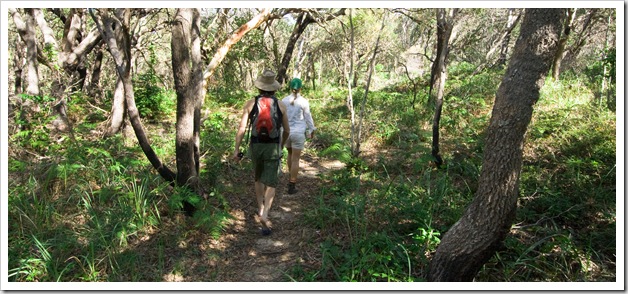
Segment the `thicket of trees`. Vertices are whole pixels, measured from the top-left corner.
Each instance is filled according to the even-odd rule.
[[[206,107],[208,101],[222,101],[249,91],[254,78],[264,68],[275,69],[280,83],[285,83],[293,77],[301,77],[312,90],[331,86],[349,89],[345,101],[351,124],[351,155],[360,158],[363,127],[369,91],[394,86],[413,97],[408,109],[421,105],[433,112],[431,153],[436,167],[444,165],[439,143],[441,114],[447,102],[448,67],[453,64],[466,64],[473,68],[472,76],[486,70],[504,70],[488,127],[479,186],[474,199],[460,219],[445,235],[432,260],[428,277],[431,281],[470,281],[496,250],[510,227],[516,206],[524,140],[540,90],[547,76],[557,81],[564,75],[586,73],[596,96],[594,103],[600,107],[615,108],[615,10],[594,8],[562,9],[435,9],[407,8],[385,9],[311,9],[293,8],[271,9],[156,9],[9,8],[9,78],[10,135],[32,128],[24,140],[38,140],[34,127],[24,122],[33,119],[44,104],[54,109],[40,132],[44,132],[47,143],[63,140],[64,134],[73,134],[77,118],[67,106],[72,99],[93,110],[94,132],[104,139],[122,133],[130,126],[143,153],[163,179],[175,187],[188,189],[191,194],[206,198],[210,191],[199,179],[203,151],[200,147],[202,128],[212,110]],[[175,159],[158,157],[144,126],[148,122],[158,122],[176,108],[176,126]],[[41,144],[10,152],[11,156],[49,157],[51,150]],[[198,200],[184,200],[186,211],[192,211]],[[375,72],[388,79],[372,79]]]

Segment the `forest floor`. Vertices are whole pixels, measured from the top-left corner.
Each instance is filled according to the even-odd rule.
[[[201,230],[189,230],[193,222],[190,218],[185,221],[190,236],[179,237],[178,248],[171,247],[166,250],[169,257],[161,274],[164,281],[176,281],[253,282],[291,282],[291,272],[297,264],[301,268],[320,269],[321,256],[319,243],[323,238],[320,231],[303,225],[303,216],[306,210],[315,208],[323,180],[319,176],[329,171],[342,168],[343,164],[338,161],[325,161],[305,151],[300,161],[301,166],[297,186],[298,192],[291,195],[287,193],[288,175],[284,160],[276,195],[269,214],[269,219],[272,224],[272,233],[266,237],[261,234],[261,227],[255,216],[257,209],[252,172],[244,169],[238,172],[246,176],[234,177],[237,183],[231,183],[236,187],[241,187],[223,195],[229,202],[230,212],[233,218],[218,239],[214,239]],[[163,229],[177,235],[178,228],[171,227]],[[175,226],[180,220],[168,223]],[[237,191],[247,191],[242,194]],[[178,213],[177,218],[183,217]]]

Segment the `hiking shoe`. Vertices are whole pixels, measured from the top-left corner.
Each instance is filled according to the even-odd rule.
[[[267,228],[262,228],[261,233],[263,236],[267,236],[271,234],[272,233],[271,229]]]
[[[296,183],[289,182],[288,187],[288,194],[294,194],[298,192],[298,191],[295,186],[296,186]]]
[[[260,225],[261,223],[262,228],[261,232],[263,236],[267,236],[271,234],[272,231],[271,230],[270,225],[271,227],[270,221],[266,220],[260,220]]]

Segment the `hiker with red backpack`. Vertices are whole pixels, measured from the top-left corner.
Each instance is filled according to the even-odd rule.
[[[279,175],[282,152],[286,140],[290,134],[290,128],[286,114],[286,106],[274,96],[280,85],[275,79],[276,74],[272,70],[265,69],[254,82],[255,87],[259,90],[259,95],[247,101],[244,106],[239,127],[236,136],[234,160],[239,161],[243,156],[240,148],[247,129],[250,135],[249,144],[249,155],[254,165],[255,192],[259,209],[257,215],[259,217],[263,235],[269,235],[271,231],[271,225],[268,216],[276,191]]]
[[[288,151],[287,165],[289,172],[288,194],[294,194],[298,192],[296,185],[299,168],[300,157],[303,150],[306,138],[311,139],[316,128],[313,121],[308,100],[300,94],[302,86],[302,81],[298,78],[293,78],[289,85],[292,92],[281,101],[286,105],[287,111],[287,115],[290,126],[290,135],[286,142],[286,147]]]

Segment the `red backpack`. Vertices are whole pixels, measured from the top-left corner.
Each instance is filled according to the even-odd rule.
[[[254,106],[249,115],[251,134],[251,141],[255,143],[256,141],[262,143],[279,143],[280,131],[282,120],[282,114],[278,104],[279,102],[274,96],[270,97],[265,97],[260,95],[256,97]]]

